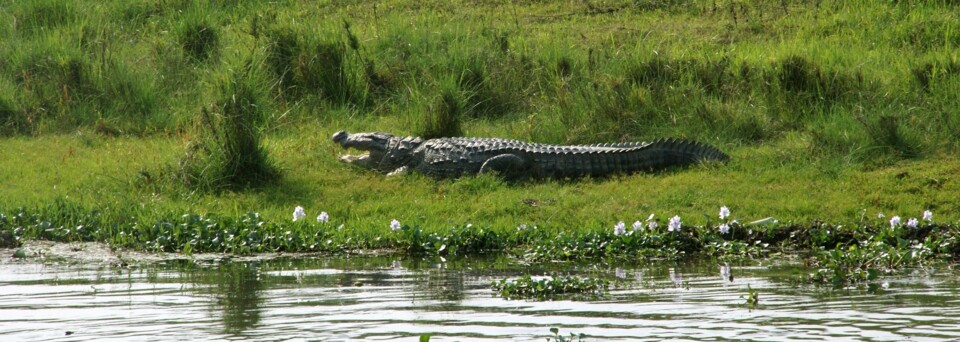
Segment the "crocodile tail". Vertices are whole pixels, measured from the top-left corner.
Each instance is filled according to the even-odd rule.
[[[656,140],[640,149],[637,155],[639,162],[640,169],[653,170],[658,170],[671,167],[688,165],[703,162],[725,162],[729,160],[729,156],[718,149],[712,146],[688,140],[674,139],[661,139]]]

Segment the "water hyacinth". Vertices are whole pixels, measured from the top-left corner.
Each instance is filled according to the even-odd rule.
[[[930,222],[932,222],[933,218],[933,213],[929,210],[925,210],[922,215],[922,219],[925,221]]]
[[[304,219],[306,216],[304,208],[301,206],[296,206],[296,207],[293,213],[293,221],[295,222],[299,220]]]
[[[626,277],[626,271],[620,268],[616,268],[615,271],[615,276],[620,279],[625,279]]]
[[[643,224],[639,221],[635,221],[632,225],[632,230],[635,231],[642,230],[643,226]]]
[[[906,225],[907,227],[912,228],[917,228],[919,223],[919,221],[915,218],[911,218],[907,221]]]
[[[897,227],[901,225],[901,218],[898,216],[893,216],[889,221],[891,229],[897,228]]]
[[[885,217],[885,215],[881,212],[879,212],[877,216],[879,220],[880,219],[884,219]]]
[[[674,217],[670,218],[668,226],[668,231],[672,231],[671,232],[675,231],[679,232],[681,228],[681,220],[679,216],[675,215]]]
[[[317,218],[317,222],[320,223],[327,223],[329,220],[329,216],[327,212],[321,212],[319,216]]]
[[[658,228],[658,224],[656,220],[654,220],[655,217],[653,213],[651,213],[648,218],[647,221],[647,225],[648,229],[653,230],[657,229]]]
[[[728,224],[724,223],[719,226],[719,230],[721,234],[725,234],[729,233],[730,229],[730,227]]]
[[[625,225],[623,221],[620,221],[615,225],[614,230],[614,234],[617,235],[621,235],[626,233],[626,230]]]
[[[391,230],[395,231],[401,229],[401,225],[400,223],[397,219],[393,219],[390,224],[390,226]]]
[[[527,229],[527,225],[525,224],[521,224],[517,226],[517,230],[519,231],[523,231]]]
[[[722,221],[723,220],[730,216],[730,211],[728,207],[724,206],[723,205],[720,209],[719,213],[719,217]]]

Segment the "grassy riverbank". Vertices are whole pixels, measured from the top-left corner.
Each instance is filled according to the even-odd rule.
[[[616,222],[644,221],[653,213],[662,231],[675,214],[696,231],[691,252],[708,251],[710,242],[759,238],[754,232],[734,238],[716,234],[719,207],[727,205],[740,223],[773,217],[790,231],[845,226],[858,238],[879,234],[895,214],[907,220],[931,209],[936,232],[890,234],[906,239],[933,235],[950,242],[960,215],[957,193],[960,72],[958,7],[947,0],[912,4],[869,1],[676,1],[527,3],[476,2],[424,4],[407,0],[365,3],[136,1],[111,3],[33,0],[0,3],[0,35],[8,37],[0,49],[0,209],[7,218],[2,228],[26,238],[97,239],[126,246],[190,252],[195,248],[234,252],[310,249],[325,238],[345,248],[411,248],[420,242],[457,235],[480,244],[531,246],[517,226],[536,227],[540,238],[553,240],[557,233],[612,234]],[[441,182],[416,176],[388,178],[339,164],[331,133],[343,129],[350,131],[382,130],[398,134],[495,136],[551,143],[589,143],[684,137],[712,144],[732,155],[731,163],[601,180],[559,181],[510,185],[488,176]],[[195,238],[214,238],[201,229],[211,219],[255,232],[263,221],[273,233],[295,232],[311,243],[265,243],[262,249],[216,246],[164,230],[164,222],[198,229]],[[806,247],[858,244],[858,239],[812,240],[776,238]],[[295,206],[303,206],[310,220],[327,211],[330,223],[290,222]],[[388,227],[393,219],[424,235],[400,236]],[[624,255],[655,246],[652,240],[625,247]],[[104,230],[98,233],[76,233],[79,226]]]

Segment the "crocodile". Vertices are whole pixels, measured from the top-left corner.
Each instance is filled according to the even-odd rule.
[[[456,178],[464,176],[494,172],[510,180],[533,178],[538,179],[552,178],[557,179],[585,177],[606,177],[610,175],[662,170],[668,168],[709,161],[726,162],[730,157],[715,147],[687,140],[673,139],[662,139],[646,142],[611,143],[588,145],[553,145],[495,138],[454,137],[429,139],[408,136],[402,137],[380,132],[352,133],[340,131],[333,135],[333,141],[345,149],[354,149],[366,152],[360,155],[345,154],[340,157],[340,161],[392,175],[402,174],[412,170],[436,178]]]

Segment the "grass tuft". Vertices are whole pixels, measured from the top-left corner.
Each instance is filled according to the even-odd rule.
[[[237,72],[220,87],[220,100],[213,111],[202,109],[196,126],[198,138],[191,144],[180,162],[181,176],[188,187],[208,191],[249,188],[268,184],[279,177],[279,172],[270,160],[261,142],[263,115],[265,103],[264,97],[256,88],[257,81],[251,70],[247,69]]]
[[[463,134],[460,121],[463,114],[463,103],[458,92],[450,89],[444,89],[436,99],[433,104],[426,109],[422,122],[416,130],[415,134],[425,139],[462,136]]]
[[[52,31],[59,27],[68,25],[76,21],[78,17],[77,11],[74,7],[74,3],[69,1],[45,0],[41,1],[25,1],[15,3],[20,6],[13,15],[18,19],[14,22],[18,31],[33,35]]]
[[[220,39],[219,34],[216,28],[204,22],[183,25],[178,34],[178,38],[183,51],[192,58],[199,61],[207,61],[216,55],[220,47]]]

